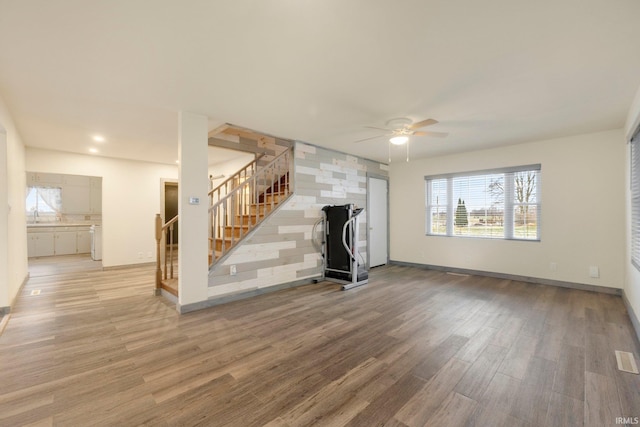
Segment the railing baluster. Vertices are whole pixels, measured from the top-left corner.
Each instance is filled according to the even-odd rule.
[[[169,249],[170,257],[169,255],[170,273],[170,278],[173,279],[174,277],[173,256],[173,238],[174,224],[171,224],[169,228]]]
[[[214,190],[218,196],[218,200],[209,209],[212,215],[212,236],[213,251],[212,262],[219,259],[233,247],[257,225],[262,221],[266,214],[274,210],[276,206],[290,194],[291,176],[291,158],[289,149],[274,158],[266,165],[261,168],[257,167],[259,160],[265,155],[261,155]],[[224,189],[224,195],[219,192]],[[217,251],[218,244],[221,250]]]

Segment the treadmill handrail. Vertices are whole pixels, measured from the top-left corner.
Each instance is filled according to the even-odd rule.
[[[343,227],[342,238],[342,242],[344,247],[349,254],[352,260],[355,260],[355,257],[348,245],[346,241],[346,234],[347,228],[349,224],[350,223],[355,221],[355,217],[352,217],[344,223]]]

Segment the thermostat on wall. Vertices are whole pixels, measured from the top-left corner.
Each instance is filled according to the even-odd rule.
[[[197,197],[190,197],[189,200],[189,204],[194,205],[198,205],[199,203],[199,198]]]

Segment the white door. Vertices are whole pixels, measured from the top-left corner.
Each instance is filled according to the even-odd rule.
[[[374,267],[387,264],[388,256],[388,181],[383,179],[368,177],[368,216],[369,238],[369,266]]]

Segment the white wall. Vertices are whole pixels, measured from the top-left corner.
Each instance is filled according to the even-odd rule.
[[[18,291],[28,274],[25,205],[24,200],[26,183],[24,146],[12,120],[11,115],[0,97],[0,140],[0,167],[2,167],[0,182],[0,307],[10,307]]]
[[[97,176],[102,176],[103,266],[108,267],[141,263],[155,262],[154,216],[161,211],[161,193],[160,186],[161,178],[177,179],[178,173],[177,166],[67,153],[33,148],[26,148],[26,166],[29,171]],[[141,259],[139,253],[143,254]]]
[[[215,161],[211,154],[209,154],[209,158],[208,175],[218,176],[220,175],[224,175],[224,177],[213,180],[213,186],[215,187],[231,176],[255,158],[254,154],[242,152],[238,151],[238,155],[232,159],[220,162]],[[212,151],[210,146],[210,152]]]
[[[625,147],[623,133],[621,129],[609,131],[415,161],[392,163],[390,167],[390,189],[391,259],[397,261],[443,266],[617,288],[623,288],[625,235],[624,216],[624,177]],[[542,195],[541,242],[535,242],[425,236],[425,175],[478,170],[538,163],[542,164],[541,187]],[[599,266],[600,278],[589,278],[589,266]],[[557,272],[550,269],[550,262],[557,262]],[[455,144],[453,137],[449,142]]]
[[[636,267],[631,264],[631,196],[628,183],[630,182],[630,151],[627,145],[625,165],[626,174],[624,186],[626,198],[626,235],[625,280],[624,287],[625,295],[636,316],[640,316],[640,273]],[[634,131],[640,124],[640,88],[639,88],[629,113],[625,127],[625,141],[629,141]],[[636,332],[640,335],[640,331]]]

